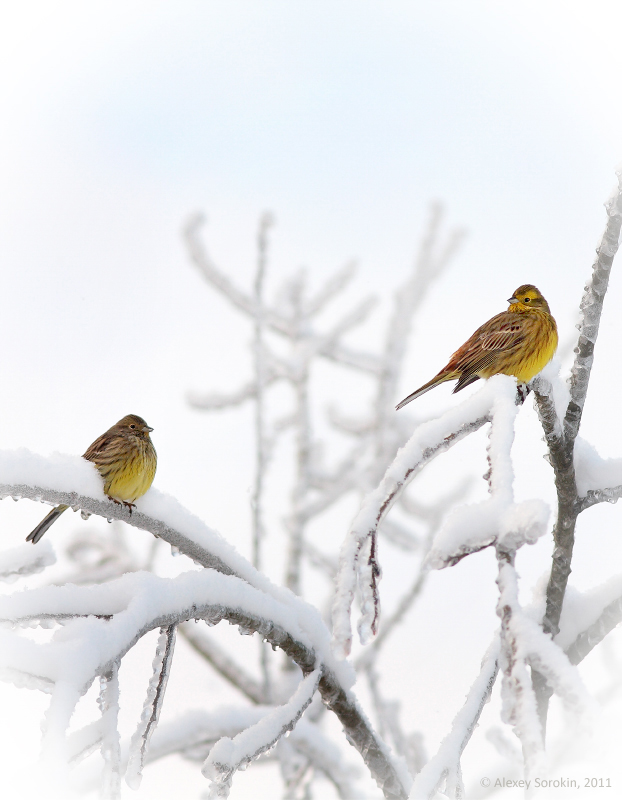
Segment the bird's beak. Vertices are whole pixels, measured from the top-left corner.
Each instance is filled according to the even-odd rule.
[[[519,302],[517,298],[516,297],[512,297],[507,300],[507,302],[510,304],[514,304]]]
[[[145,425],[143,428],[143,431],[148,433],[153,431],[154,430],[153,428],[148,426],[149,425]]]

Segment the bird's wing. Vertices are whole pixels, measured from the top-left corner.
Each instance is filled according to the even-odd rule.
[[[98,465],[102,465],[119,459],[119,446],[122,444],[123,438],[118,431],[113,432],[107,431],[92,443],[82,457]]]
[[[526,317],[508,312],[502,312],[491,319],[479,328],[474,333],[453,355],[446,368],[462,372],[466,370],[471,374],[489,365],[499,352],[512,350],[520,346],[524,340]]]
[[[498,330],[494,330],[480,334],[481,349],[485,351],[498,350],[508,350],[513,348],[520,344],[524,339],[524,327],[521,320],[503,323]]]

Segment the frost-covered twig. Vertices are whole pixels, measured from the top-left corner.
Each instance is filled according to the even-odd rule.
[[[159,725],[152,738],[146,760],[147,765],[172,754],[177,753],[190,760],[203,762],[214,744],[224,737],[233,738],[246,729],[256,724],[273,710],[272,706],[254,706],[248,707],[220,707],[210,711],[196,709],[179,715],[173,720]],[[363,794],[354,777],[360,772],[355,766],[344,759],[339,748],[313,723],[308,721],[308,711],[306,716],[299,720],[286,740],[332,782],[341,800],[358,800]],[[84,791],[94,788],[100,777],[94,775],[80,781],[80,788]]]
[[[310,703],[318,687],[321,675],[321,669],[317,669],[302,680],[289,702],[273,709],[258,722],[247,728],[232,739],[223,737],[213,748],[202,769],[203,774],[214,782],[209,797],[228,797],[234,773],[243,766],[258,758],[261,754],[271,749],[283,735],[292,730]]]
[[[207,253],[199,237],[199,230],[204,222],[204,216],[199,214],[189,220],[184,230],[184,234],[190,255],[194,263],[211,285],[219,291],[237,308],[253,319],[261,315],[266,326],[272,331],[291,338],[294,334],[294,322],[271,307],[259,307],[253,298],[235,286],[216,266]],[[381,368],[378,358],[370,354],[357,352],[335,341],[334,337],[328,337],[321,346],[320,353],[325,358],[368,373],[377,374]]]
[[[208,254],[199,237],[199,230],[205,222],[204,214],[196,214],[188,220],[183,232],[187,247],[193,262],[209,283],[223,294],[233,305],[253,318],[261,315],[270,328],[281,333],[290,334],[290,322],[281,315],[277,314],[273,309],[259,308],[254,298],[248,295],[234,285],[217,267]]]
[[[149,684],[146,698],[138,727],[131,740],[129,760],[125,778],[128,785],[134,789],[138,789],[142,779],[142,773],[150,739],[157,725],[160,714],[169,677],[176,636],[177,624],[173,623],[165,628],[161,628],[156,651],[156,655],[152,664],[153,674]]]
[[[543,775],[544,768],[544,728],[542,724],[536,697],[537,684],[533,684],[527,666],[546,680],[551,689],[557,693],[568,711],[574,714],[584,714],[591,711],[592,702],[570,660],[533,619],[523,611],[518,600],[518,580],[514,565],[514,552],[497,549],[499,565],[498,581],[500,596],[497,612],[501,619],[503,686],[502,694],[504,703],[503,718],[512,725],[522,745],[527,780]]]
[[[263,519],[263,486],[266,465],[265,402],[265,384],[266,376],[264,344],[263,295],[266,267],[268,241],[267,237],[268,231],[273,222],[272,215],[264,214],[260,221],[257,239],[258,255],[254,289],[254,299],[259,312],[255,318],[254,331],[254,357],[256,392],[255,403],[255,426],[256,452],[255,475],[252,504],[253,536],[253,564],[257,569],[261,569],[261,544],[264,536]]]
[[[357,668],[365,668],[370,661],[380,652],[380,649],[397,626],[403,619],[407,612],[411,607],[414,601],[419,595],[425,583],[425,581],[429,573],[427,569],[421,568],[412,584],[410,588],[402,597],[393,613],[384,621],[383,626],[377,635],[355,661],[355,665]]]
[[[375,421],[375,443],[377,454],[386,462],[392,442],[386,431],[394,427],[396,419],[394,408],[397,386],[406,352],[414,315],[427,298],[434,281],[439,279],[449,264],[464,236],[464,232],[457,229],[452,230],[443,244],[439,243],[439,230],[444,214],[442,206],[437,203],[431,205],[428,224],[422,239],[411,276],[395,293],[394,308],[388,327],[383,356],[383,369],[379,379],[374,411]]]
[[[518,584],[514,564],[514,552],[497,548],[499,571],[497,581],[499,588],[499,598],[497,613],[501,620],[501,638],[500,665],[503,672],[503,684],[502,688],[503,708],[502,715],[503,721],[511,725],[521,743],[524,762],[526,779],[531,781],[543,777],[545,770],[543,731],[539,719],[536,699],[528,666],[528,658],[521,628],[522,616],[518,601]]]
[[[470,690],[464,705],[453,721],[452,730],[444,739],[437,753],[423,768],[415,780],[410,796],[410,800],[429,800],[436,796],[437,789],[445,782],[445,792],[453,791],[453,797],[461,797],[460,791],[462,786],[460,764],[461,756],[473,733],[477,726],[481,714],[491,695],[498,671],[499,645],[499,636],[496,634],[483,659],[480,673]]]
[[[305,302],[304,311],[306,316],[311,317],[315,315],[322,310],[327,304],[331,300],[344,290],[351,281],[356,272],[356,266],[355,262],[349,262],[322,286],[316,294]]]

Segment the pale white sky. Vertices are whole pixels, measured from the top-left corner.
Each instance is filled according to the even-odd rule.
[[[156,483],[245,548],[247,509],[242,505],[251,472],[233,481],[247,452],[248,431],[235,416],[220,415],[215,421],[191,413],[183,403],[186,389],[234,388],[246,367],[246,332],[189,265],[178,233],[188,214],[200,208],[209,215],[208,241],[216,260],[243,286],[252,281],[256,219],[267,208],[277,217],[270,271],[274,281],[304,264],[316,284],[353,256],[360,262],[360,277],[351,299],[372,291],[387,300],[408,270],[430,199],[443,200],[451,223],[468,229],[469,236],[451,272],[438,284],[420,324],[427,332],[425,351],[410,363],[404,394],[428,378],[479,323],[505,307],[505,300],[519,283],[536,282],[548,298],[564,335],[572,334],[573,317],[605,220],[602,205],[615,183],[615,170],[622,161],[622,104],[620,100],[622,6],[617,2],[399,0],[302,0],[54,1],[22,1],[0,5],[0,340],[4,343],[0,411],[0,446],[81,453],[100,432],[129,411],[143,415],[153,427],[160,460]],[[622,319],[612,312],[604,326],[584,429],[604,451],[620,454],[622,438],[606,425],[606,411],[622,388],[617,368]],[[11,513],[10,546],[20,542],[42,511],[22,502]],[[615,309],[622,299],[622,282],[615,270],[606,309]]]

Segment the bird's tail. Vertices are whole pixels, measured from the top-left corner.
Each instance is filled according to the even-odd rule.
[[[61,504],[50,511],[46,516],[28,536],[25,541],[31,541],[34,545],[38,542],[49,528],[69,506],[67,505]]]
[[[430,381],[422,386],[404,399],[396,406],[396,410],[398,410],[420,396],[444,382],[452,380],[460,376],[458,372],[451,372],[449,373],[442,373],[436,376]]]

